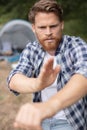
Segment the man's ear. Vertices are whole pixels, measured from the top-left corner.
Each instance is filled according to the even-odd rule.
[[[36,25],[32,24],[32,30],[35,34],[35,26]]]
[[[62,21],[62,31],[64,28],[64,21]]]

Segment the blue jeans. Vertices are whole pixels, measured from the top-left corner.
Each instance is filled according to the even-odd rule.
[[[66,121],[68,120],[64,120],[60,119],[62,120],[55,119],[51,118],[53,119],[47,119],[42,122],[42,126],[43,130],[74,130],[74,128]]]

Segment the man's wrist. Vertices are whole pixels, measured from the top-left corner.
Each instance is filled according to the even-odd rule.
[[[43,108],[45,108],[43,116],[44,119],[49,118],[50,118],[56,114],[60,109],[60,105],[61,107],[60,102],[57,101],[59,100],[52,99],[51,97],[51,99],[45,102],[43,102]]]
[[[40,79],[39,78],[35,78],[35,80],[36,80],[34,85],[36,89],[37,92],[37,90],[40,91],[44,89],[44,87]]]

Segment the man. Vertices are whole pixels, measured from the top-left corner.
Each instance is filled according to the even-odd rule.
[[[85,42],[81,38],[72,36],[62,35],[64,26],[63,17],[63,11],[60,5],[54,0],[40,0],[34,4],[30,11],[29,16],[29,20],[31,21],[33,30],[37,38],[37,41],[28,44],[22,53],[17,67],[10,74],[8,78],[8,82],[10,90],[17,94],[20,93],[34,93],[33,103],[28,103],[21,107],[19,112],[16,118],[14,125],[16,127],[24,128],[30,130],[87,130],[87,73],[87,46]]]

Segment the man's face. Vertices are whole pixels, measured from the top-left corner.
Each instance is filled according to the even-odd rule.
[[[45,51],[51,52],[56,50],[62,37],[62,32],[64,24],[64,23],[59,21],[58,17],[53,13],[44,13],[40,12],[42,13],[37,13],[37,15],[35,17],[35,23],[32,25],[34,33],[35,33],[38,40],[40,44],[41,44]]]

